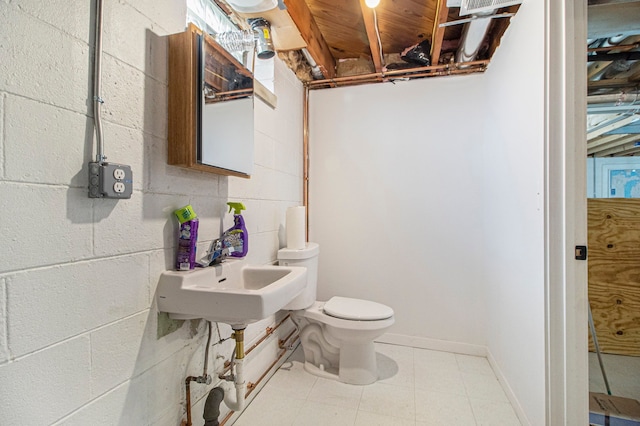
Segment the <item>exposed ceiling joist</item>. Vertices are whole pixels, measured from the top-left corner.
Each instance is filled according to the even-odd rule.
[[[623,51],[625,52],[607,53],[596,53],[591,55],[587,55],[587,62],[606,61],[614,61],[618,60],[631,61],[640,60],[640,52],[634,51]]]
[[[371,56],[376,72],[380,74],[383,70],[383,58],[381,52],[381,46],[378,39],[377,33],[378,29],[375,14],[375,10],[370,8],[366,5],[364,0],[360,0],[360,5],[371,52]]]
[[[606,150],[600,151],[592,154],[596,157],[602,157],[616,155],[625,155],[630,153],[630,151],[634,151],[639,148],[636,144],[637,138],[625,144],[624,144],[613,147]]]
[[[438,4],[432,37],[431,64],[436,66],[439,62],[446,27],[440,27],[440,24],[446,23],[448,18],[449,10],[447,6],[447,0],[438,0]]]
[[[588,147],[587,154],[590,155],[609,151],[612,149],[637,141],[640,137],[637,135],[615,135],[612,140],[604,144],[600,144],[597,146]]]
[[[626,78],[615,78],[617,79],[612,79],[597,81],[588,81],[588,90],[603,89],[617,89],[621,88],[634,87],[640,84],[640,80],[634,80]]]
[[[630,116],[626,117],[619,120],[610,124],[600,127],[588,133],[587,140],[590,141],[604,134],[617,129],[621,127],[625,126],[640,119],[640,117],[635,115]]]
[[[596,149],[596,148],[604,146],[612,142],[614,142],[620,138],[620,135],[609,135],[607,136],[602,136],[595,139],[587,143],[587,149],[590,150]]]
[[[293,21],[294,21],[307,45],[307,49],[319,67],[325,78],[334,78],[336,75],[336,62],[309,9],[305,1],[297,0],[284,0],[284,3]]]
[[[613,50],[621,52],[623,52],[635,49],[640,48],[640,43],[633,43],[635,44],[621,45],[615,45],[603,47],[593,48],[589,48],[588,51],[589,53],[598,52],[609,52]]]
[[[640,134],[640,121],[636,121],[636,122],[613,131],[608,134]],[[637,106],[640,108],[640,105]]]
[[[636,154],[640,153],[640,147],[635,147],[635,148],[624,151],[617,155],[614,155],[618,157],[621,156],[636,156]]]
[[[212,0],[227,6],[226,11],[239,21],[254,17],[261,17],[267,20],[271,25],[275,50],[289,58],[288,65],[306,85],[311,79],[306,62],[313,68],[313,81],[332,80],[338,77],[352,77],[344,85],[385,82],[391,79],[391,71],[399,71],[403,75],[395,78],[411,79],[447,75],[471,71],[482,72],[494,53],[509,24],[510,19],[501,19],[493,23],[484,35],[477,35],[479,47],[471,60],[466,58],[457,64],[455,54],[460,45],[464,26],[460,25],[448,27],[443,26],[459,15],[459,6],[448,7],[448,0],[384,0],[375,10],[368,8],[363,0],[354,1],[334,0],[278,0],[277,8],[274,0]],[[240,8],[251,13],[241,13],[232,9],[244,2],[255,3],[256,7]],[[500,8],[501,12],[516,13],[518,6]],[[417,59],[402,54],[409,49],[413,49]],[[445,68],[420,69],[428,65],[438,67],[442,61]],[[321,87],[333,87],[333,84],[322,83]],[[422,59],[430,55],[430,65]],[[431,43],[431,52],[427,51],[427,42]]]
[[[605,70],[605,68],[612,64],[612,62],[601,62],[592,65],[588,67],[587,74],[587,79],[590,80]],[[591,81],[588,82],[591,83]]]

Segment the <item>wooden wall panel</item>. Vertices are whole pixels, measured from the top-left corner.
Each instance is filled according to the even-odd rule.
[[[609,199],[588,199],[588,278],[589,298],[598,339],[602,352],[616,354],[640,356],[640,199],[628,199],[613,198]],[[590,340],[590,350],[595,350]]]

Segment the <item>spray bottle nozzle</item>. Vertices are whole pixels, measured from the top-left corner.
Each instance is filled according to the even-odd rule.
[[[242,210],[246,210],[245,206],[241,203],[237,202],[228,202],[227,204],[229,207],[229,214],[233,208],[234,211],[234,215],[240,215]]]

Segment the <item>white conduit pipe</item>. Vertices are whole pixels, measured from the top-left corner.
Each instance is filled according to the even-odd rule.
[[[246,386],[246,382],[244,379],[244,358],[235,360],[235,370],[234,375],[235,397],[233,395],[233,390],[232,385],[228,382],[224,382],[222,385],[225,391],[224,400],[225,404],[233,411],[237,412],[242,411],[245,405]]]

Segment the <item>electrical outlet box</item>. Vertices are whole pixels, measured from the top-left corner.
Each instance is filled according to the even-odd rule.
[[[131,166],[112,163],[105,163],[91,162],[89,165],[89,198],[102,198],[127,199],[131,198],[133,180]]]

